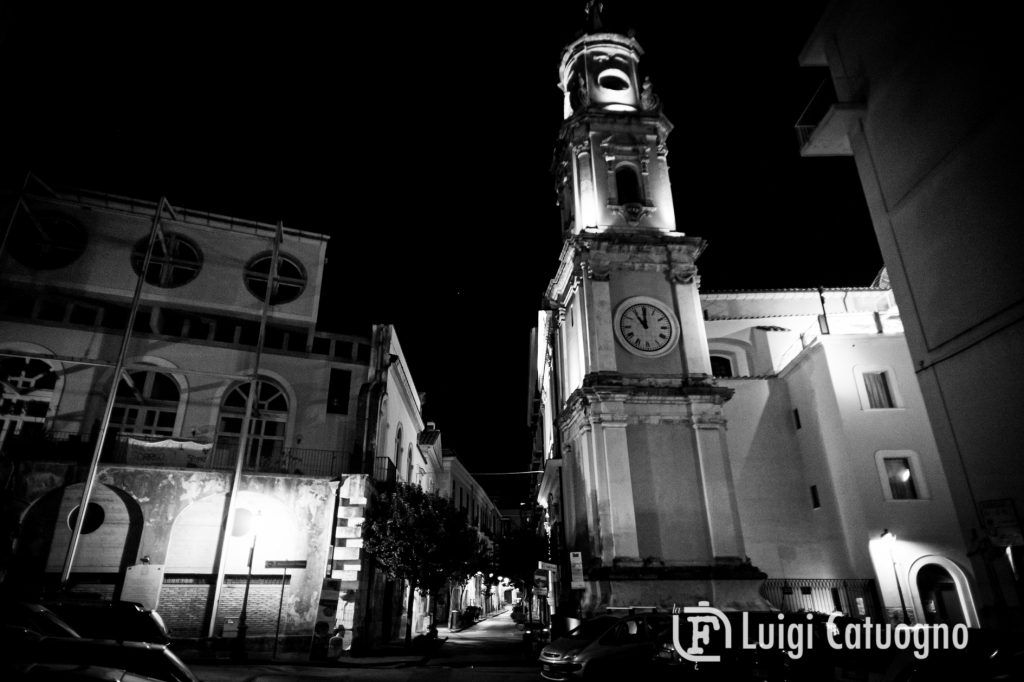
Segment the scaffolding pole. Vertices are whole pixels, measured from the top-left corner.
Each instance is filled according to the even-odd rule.
[[[165,208],[176,219],[172,208],[165,197],[161,197],[154,216],[143,264],[138,276],[129,315],[114,369],[113,378],[109,391],[97,439],[84,486],[76,520],[72,533],[62,570],[60,586],[61,591],[66,591],[78,548],[91,497],[108,428],[122,374],[124,370],[128,347],[130,342],[144,282],[151,260],[153,247],[161,228],[162,214]]]
[[[241,476],[247,451],[253,404],[259,389],[259,373],[268,315],[278,267],[280,245],[283,235],[283,223],[279,220],[273,242],[271,265],[267,278],[265,294],[261,310],[258,339],[255,354],[255,360],[245,406],[234,473],[228,498],[228,506],[220,536],[214,591],[210,604],[207,635],[211,638],[215,636],[216,618],[223,589],[228,541],[233,528],[237,509],[237,499],[240,488]]]

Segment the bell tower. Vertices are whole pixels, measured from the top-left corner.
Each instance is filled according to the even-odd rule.
[[[717,385],[712,377],[695,264],[706,242],[678,230],[669,180],[667,139],[672,129],[649,80],[640,78],[641,47],[634,38],[601,30],[596,25],[564,49],[559,66],[559,84],[564,94],[564,116],[553,163],[564,241],[558,269],[545,293],[550,391],[549,465],[541,484],[540,499],[557,500],[568,551],[581,551],[585,570],[582,592],[575,594],[584,616],[613,605],[688,605],[707,599],[713,606],[751,609],[765,607],[757,589],[765,576],[747,561],[726,442],[722,407],[733,391]]]
[[[635,39],[612,33],[596,33],[583,35],[564,50],[559,70],[559,85],[564,94],[564,118],[556,159],[557,169],[562,179],[559,188],[564,230],[573,235],[586,228],[649,232],[672,232],[676,227],[668,173],[666,140],[673,127],[660,110],[649,80],[639,81],[638,66],[642,51]]]

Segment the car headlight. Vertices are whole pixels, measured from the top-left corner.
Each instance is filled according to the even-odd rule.
[[[574,658],[579,652],[579,650],[571,650],[564,653],[562,658],[565,660],[570,660]]]

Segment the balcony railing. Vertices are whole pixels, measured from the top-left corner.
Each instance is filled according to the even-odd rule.
[[[852,122],[863,113],[864,107],[860,103],[839,101],[830,79],[826,78],[822,82],[804,109],[794,127],[798,138],[801,156],[847,156],[852,154],[847,132]]]
[[[102,463],[224,470],[235,470],[238,453],[238,444],[216,446],[199,444],[188,441],[174,441],[158,436],[120,434],[106,441],[101,458]],[[86,436],[69,432],[49,431],[40,433],[9,435],[0,446],[0,458],[25,461],[71,461],[85,465],[91,460],[95,442]],[[340,451],[303,448],[276,448],[259,456],[250,456],[243,464],[243,470],[249,472],[318,476],[332,476],[351,471],[349,457]],[[165,446],[153,445],[158,441],[166,442]]]
[[[789,613],[803,610],[824,613],[841,612],[845,615],[859,618],[870,617],[874,620],[881,620],[883,616],[874,580],[868,579],[767,579],[761,589],[762,596],[781,611]]]

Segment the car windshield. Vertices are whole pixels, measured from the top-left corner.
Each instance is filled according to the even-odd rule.
[[[567,636],[574,639],[578,639],[591,640],[595,639],[605,632],[617,622],[619,618],[611,616],[600,616],[586,620],[569,632]]]

